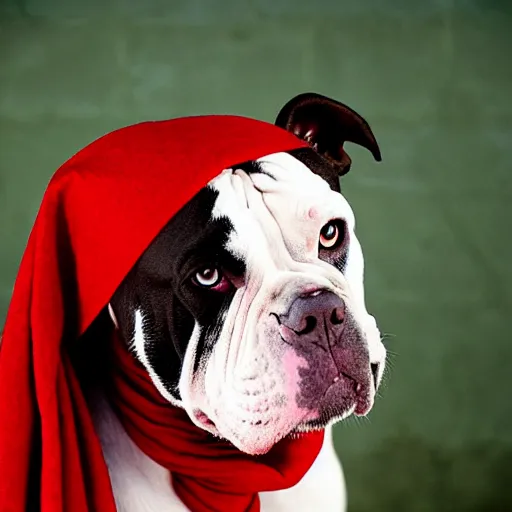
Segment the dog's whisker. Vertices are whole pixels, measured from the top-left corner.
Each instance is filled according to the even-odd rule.
[[[392,370],[396,367],[396,360],[392,358],[387,358],[386,361],[386,367],[385,365],[384,373],[387,373],[387,371]]]

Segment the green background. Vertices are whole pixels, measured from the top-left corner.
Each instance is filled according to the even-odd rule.
[[[383,150],[383,164],[375,164],[364,150],[352,147],[353,169],[344,181],[344,189],[355,210],[366,257],[368,305],[389,337],[391,365],[377,405],[368,420],[350,420],[336,429],[336,442],[346,470],[351,512],[424,511],[512,511],[512,342],[509,324],[511,302],[512,100],[512,8],[508,1],[462,0],[209,0],[0,0],[0,320],[4,318],[19,261],[48,179],[62,161],[103,133],[137,121],[203,113],[234,113],[270,120],[290,97],[300,92],[314,90],[348,103],[370,121]]]

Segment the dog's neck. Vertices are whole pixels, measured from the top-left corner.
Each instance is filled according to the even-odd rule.
[[[111,361],[106,383],[106,389],[109,402],[125,431],[136,446],[149,458],[168,470],[173,476],[174,491],[191,510],[208,510],[205,505],[222,501],[231,511],[258,510],[258,493],[263,490],[277,490],[290,487],[298,483],[311,466],[320,451],[323,439],[323,432],[308,433],[294,439],[288,438],[283,440],[264,456],[255,457],[244,454],[227,442],[216,438],[193,424],[185,411],[167,402],[154,386],[144,367],[137,360],[114,330],[111,348]]]

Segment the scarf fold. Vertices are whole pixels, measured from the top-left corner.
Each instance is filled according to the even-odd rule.
[[[227,441],[216,438],[193,424],[185,411],[168,403],[156,389],[147,372],[128,350],[124,342],[114,333],[112,345],[113,358],[108,375],[109,398],[123,426],[136,445],[149,457],[171,472],[174,490],[186,506],[194,512],[258,512],[260,508],[258,493],[289,488],[299,482],[317,457],[323,441],[323,432],[314,432],[299,435],[295,438],[286,438],[275,445],[266,455],[252,456],[244,454]]]

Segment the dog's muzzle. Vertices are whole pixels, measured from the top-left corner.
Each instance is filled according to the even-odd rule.
[[[367,330],[353,313],[352,303],[328,289],[314,286],[310,283],[301,285],[302,291],[281,289],[279,294],[275,294],[271,303],[261,300],[262,310],[253,330],[248,328],[238,314],[235,321],[246,327],[243,332],[253,334],[251,349],[236,350],[237,358],[232,371],[220,375],[217,370],[223,361],[231,361],[226,357],[222,357],[217,346],[206,369],[204,384],[205,395],[198,394],[196,419],[203,427],[221,434],[246,453],[263,454],[280,439],[290,433],[324,427],[351,414],[364,415],[372,408],[378,371],[372,368]],[[233,350],[233,338],[229,338],[228,349]],[[207,418],[210,425],[204,424]]]
[[[365,415],[373,404],[373,396],[377,383],[378,368],[370,363],[368,349],[363,335],[357,327],[343,299],[334,293],[326,290],[317,290],[299,296],[294,300],[286,313],[281,315],[275,315],[279,325],[278,332],[283,341],[293,347],[298,354],[303,355],[309,363],[309,370],[302,373],[304,383],[298,401],[310,408],[313,404],[314,397],[309,395],[312,389],[316,395],[316,402],[322,409],[340,405],[348,399],[353,399],[355,413]],[[322,408],[322,400],[326,402]]]

